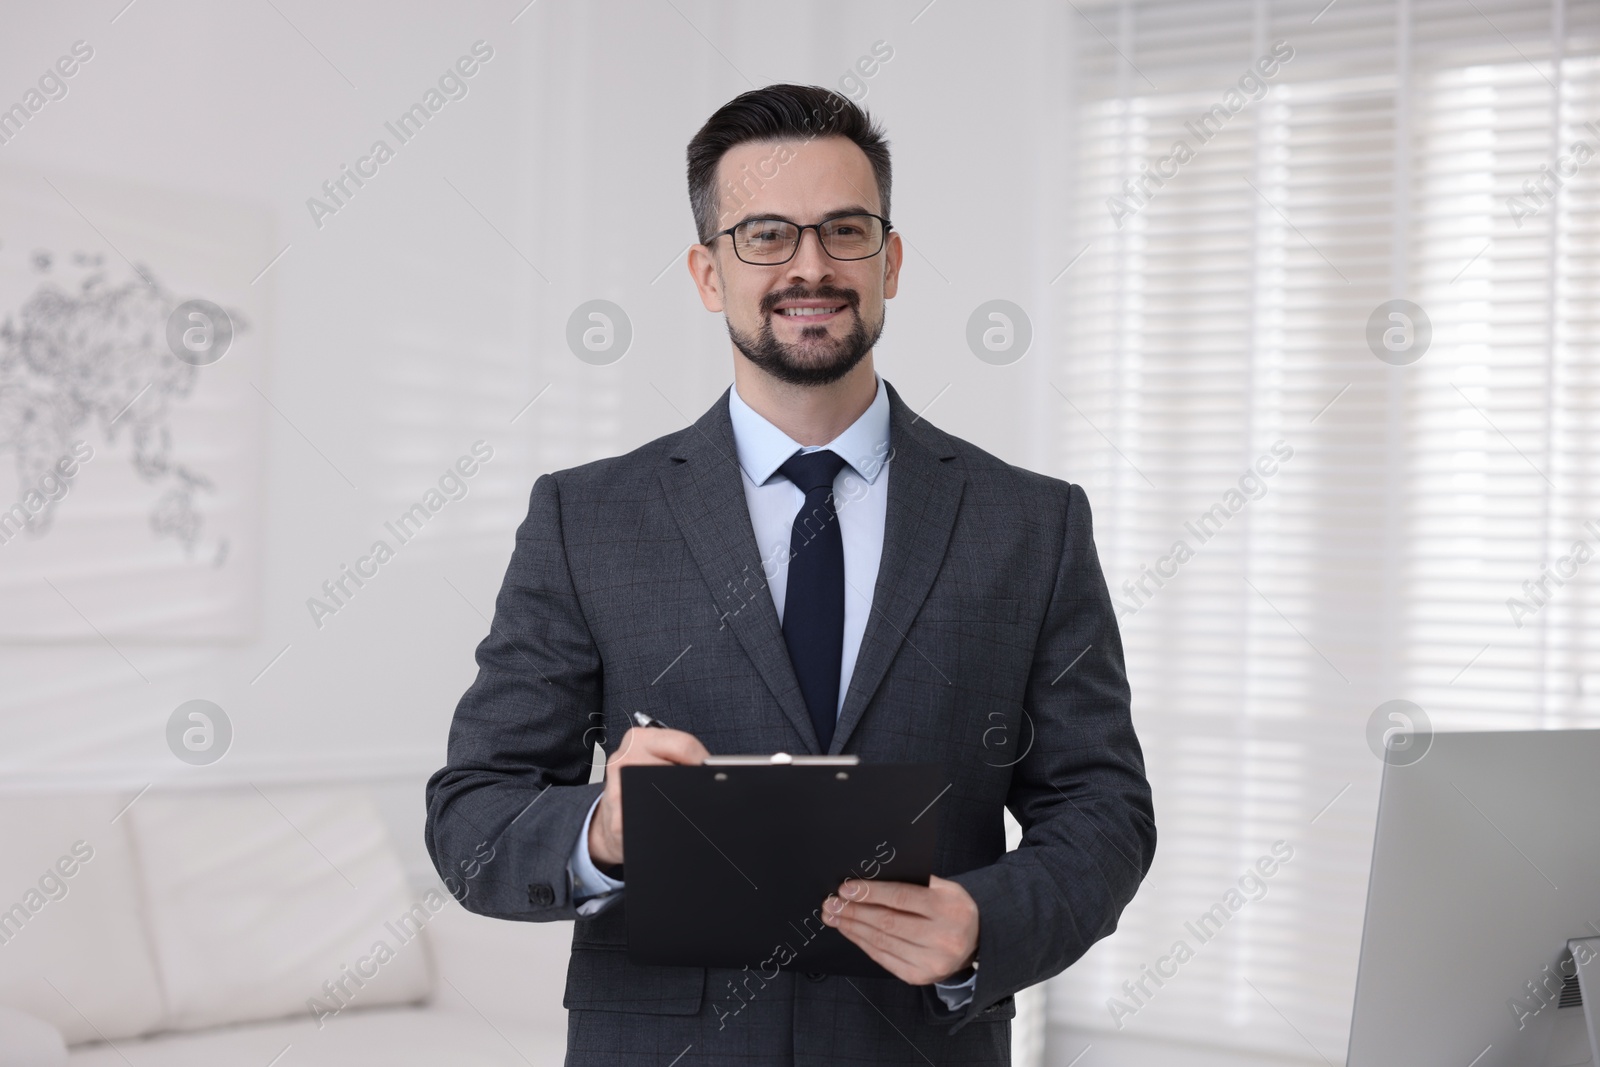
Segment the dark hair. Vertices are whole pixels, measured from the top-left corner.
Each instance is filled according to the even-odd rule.
[[[702,244],[718,231],[716,170],[725,152],[736,146],[751,142],[837,136],[848,138],[864,151],[876,177],[882,215],[889,218],[891,175],[889,145],[883,132],[857,104],[832,90],[816,86],[777,84],[745,92],[718,109],[689,142],[687,150],[688,187],[697,233]]]

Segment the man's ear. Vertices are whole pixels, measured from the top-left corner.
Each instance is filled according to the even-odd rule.
[[[713,252],[705,244],[697,244],[690,247],[686,263],[704,307],[711,312],[726,311],[723,297],[724,283],[720,267]]]
[[[891,231],[884,253],[884,269],[883,290],[885,299],[891,299],[897,295],[899,272],[903,259],[903,246],[896,232]]]

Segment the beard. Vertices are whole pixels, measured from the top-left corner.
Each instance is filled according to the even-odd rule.
[[[729,318],[727,326],[730,339],[743,355],[759,368],[778,380],[790,384],[806,386],[826,385],[841,379],[859,364],[881,336],[884,324],[881,319],[870,331],[859,315],[859,295],[854,291],[823,286],[812,294],[797,288],[767,295],[761,303],[762,321],[759,331],[753,336],[738,332]],[[775,306],[782,301],[804,299],[840,300],[851,311],[854,323],[849,333],[839,339],[829,340],[830,325],[801,326],[801,343],[791,344],[778,340],[771,324]]]

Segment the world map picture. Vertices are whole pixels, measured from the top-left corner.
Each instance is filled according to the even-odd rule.
[[[191,558],[199,546],[206,518],[195,502],[198,494],[216,492],[212,478],[182,462],[169,417],[171,408],[193,397],[201,367],[174,358],[165,341],[168,316],[181,301],[152,280],[130,280],[112,285],[102,253],[73,252],[70,272],[79,276],[74,290],[63,289],[57,280],[66,274],[52,252],[36,249],[31,260],[42,283],[15,313],[0,318],[0,456],[15,456],[18,502],[0,516],[0,544],[24,533],[37,537],[47,532],[56,507],[71,485],[57,465],[61,457],[92,458],[92,447],[82,443],[96,432],[113,446],[125,435],[133,469],[155,494],[148,519],[153,536],[176,538]],[[214,566],[224,565],[229,544],[224,537],[217,543]],[[236,311],[229,316],[233,333],[249,328]],[[37,513],[30,508],[29,493],[42,503]]]
[[[8,170],[0,172],[0,594],[13,609],[0,614],[0,640],[222,640],[247,638],[254,631],[258,581],[256,536],[262,459],[264,359],[259,322],[266,290],[250,280],[272,257],[269,220],[259,211],[205,203],[164,191]]]

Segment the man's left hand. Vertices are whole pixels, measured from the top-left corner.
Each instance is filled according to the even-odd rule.
[[[823,920],[865,951],[876,962],[909,985],[921,986],[944,980],[968,968],[977,954],[980,913],[974,900],[959,883],[932,875],[928,887],[910,883],[847,879],[823,902]]]

